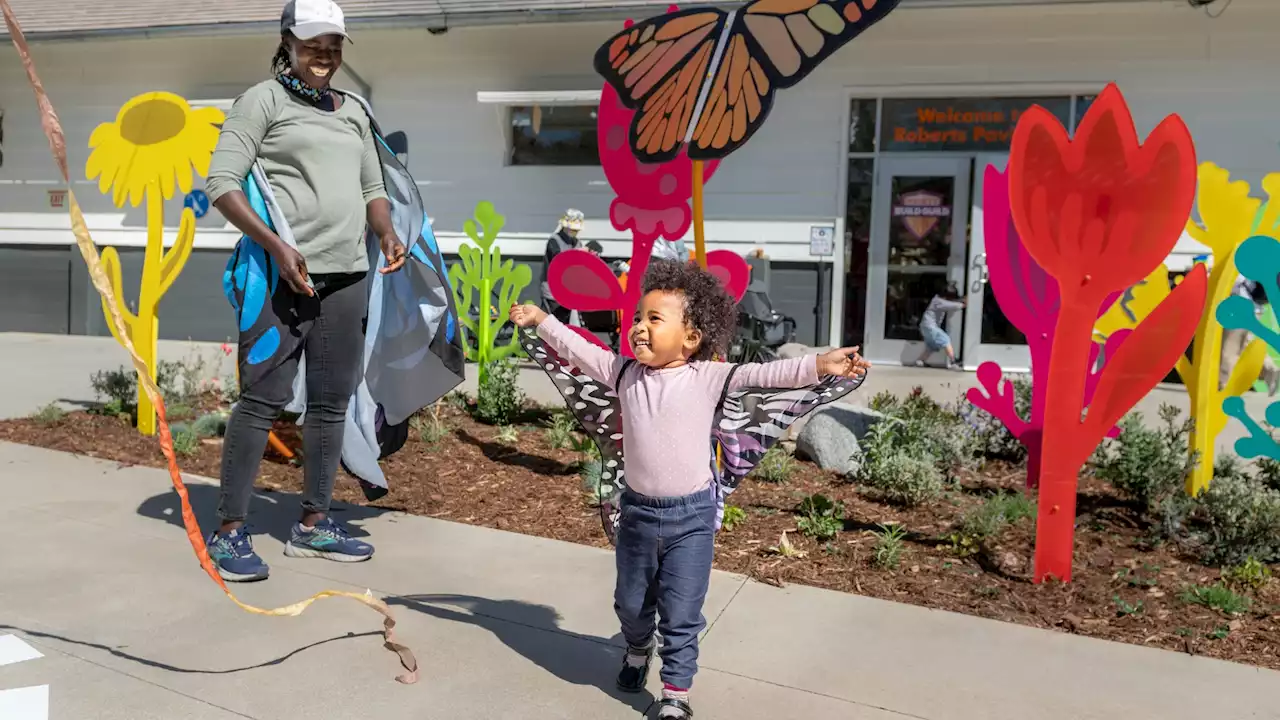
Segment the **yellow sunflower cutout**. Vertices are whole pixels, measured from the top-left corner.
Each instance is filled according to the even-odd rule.
[[[176,279],[190,255],[194,241],[195,217],[191,208],[183,209],[177,239],[167,253],[163,247],[164,202],[174,196],[175,186],[185,194],[192,191],[193,170],[206,177],[224,115],[218,108],[192,109],[185,99],[168,92],[151,92],[134,97],[121,107],[114,122],[102,123],[92,133],[88,144],[92,151],[85,167],[88,180],[97,179],[100,191],[111,194],[115,206],[123,207],[126,199],[136,208],[144,198],[147,204],[147,240],[136,314],[120,307],[130,338],[155,380],[158,330],[157,308],[162,297]],[[145,435],[156,434],[156,417],[150,400],[139,382],[138,407],[138,430]],[[115,296],[122,297],[121,266],[117,249],[108,246],[102,251],[101,262],[112,283]],[[103,298],[103,311],[114,337],[122,342],[111,319],[111,310]]]

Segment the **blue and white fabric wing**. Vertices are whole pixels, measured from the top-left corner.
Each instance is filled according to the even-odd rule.
[[[611,544],[615,544],[621,509],[621,495],[625,488],[625,462],[623,454],[623,430],[620,404],[616,393],[569,364],[542,340],[533,329],[518,329],[519,342],[529,357],[547,373],[564,399],[568,408],[599,449],[602,465],[598,493],[600,514],[603,528]]]

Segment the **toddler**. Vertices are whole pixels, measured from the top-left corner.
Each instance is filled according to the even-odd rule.
[[[742,388],[799,388],[817,384],[824,375],[861,376],[870,365],[852,348],[763,364],[743,364],[729,378],[733,365],[711,360],[725,349],[736,326],[735,303],[717,279],[693,263],[653,259],[644,278],[643,295],[628,335],[637,362],[627,365],[625,359],[586,340],[535,305],[517,305],[510,309],[511,320],[521,328],[535,327],[542,340],[581,372],[615,391],[621,407],[627,479],[616,541],[615,608],[628,649],[616,682],[621,690],[637,693],[644,688],[655,647],[655,623],[663,638],[661,679],[665,682],[657,718],[677,720],[692,718],[689,694],[697,667],[698,635],[706,626],[702,611],[711,573],[719,489],[713,472],[712,425],[722,394]]]

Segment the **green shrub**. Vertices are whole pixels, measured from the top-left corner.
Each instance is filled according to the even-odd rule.
[[[787,481],[796,470],[797,464],[793,457],[779,444],[775,444],[765,454],[751,473],[751,477],[769,483],[781,483]]]
[[[449,435],[450,429],[447,423],[439,417],[437,413],[414,415],[410,422],[410,427],[417,435],[419,441],[428,446],[434,446]]]
[[[1166,404],[1160,407],[1159,414],[1164,427],[1152,429],[1145,426],[1139,413],[1131,413],[1119,423],[1120,433],[1118,437],[1101,443],[1095,452],[1092,461],[1094,472],[1098,478],[1111,484],[1118,492],[1140,504],[1147,513],[1153,511],[1170,495],[1184,492],[1186,479],[1195,466],[1195,459],[1188,456],[1188,438],[1194,424],[1190,418],[1181,423],[1176,422],[1180,411],[1174,406]]]
[[[806,536],[819,541],[831,539],[843,528],[844,507],[842,503],[832,500],[823,494],[815,494],[805,498],[800,504],[798,511],[801,516],[797,521],[797,529]]]
[[[1254,478],[1242,475],[1217,478],[1196,499],[1193,505],[1191,534],[1198,543],[1202,558],[1207,562],[1219,567],[1242,564],[1252,557],[1263,563],[1271,563],[1280,560],[1280,492],[1270,489]]]
[[[940,496],[945,488],[945,478],[934,457],[901,445],[896,428],[901,422],[887,419],[872,426],[860,445],[861,462],[858,473],[859,479],[879,498],[890,503],[911,507],[933,500]]]
[[[1269,568],[1255,558],[1249,556],[1244,563],[1226,568],[1222,572],[1223,580],[1227,585],[1257,591],[1267,584],[1271,578],[1271,572]]]
[[[1265,486],[1273,490],[1280,491],[1280,461],[1267,457],[1259,457],[1255,462],[1256,478]]]
[[[175,423],[171,428],[173,447],[176,453],[185,456],[189,456],[196,453],[200,445],[200,438],[192,427],[182,423]]]
[[[1024,494],[1015,492],[995,494],[980,505],[963,514],[959,524],[959,536],[952,540],[968,539],[972,542],[966,547],[985,548],[992,541],[996,539],[1010,526],[1024,519],[1035,516],[1036,510],[1034,503]]]
[[[210,413],[199,418],[190,426],[199,438],[216,437],[224,435],[226,429],[227,417],[219,413]]]
[[[495,439],[505,444],[511,445],[518,441],[518,433],[515,427],[511,425],[500,425],[495,435]]]
[[[897,524],[888,525],[880,524],[879,531],[874,533],[876,540],[873,552],[873,564],[883,569],[896,569],[900,563],[902,550],[904,549],[906,532],[905,526]]]
[[[887,416],[872,427],[861,440],[857,458],[859,467],[856,477],[879,497],[888,502],[910,506],[918,505],[938,497],[949,482],[954,483],[960,471],[971,466],[976,456],[977,442],[972,429],[961,416],[937,403],[919,388],[901,399],[885,392],[877,395],[869,402],[870,407]]]
[[[731,531],[736,527],[745,522],[747,518],[745,511],[741,507],[730,505],[726,505],[724,509],[724,513],[722,521],[722,529],[726,531]]]
[[[947,478],[951,478],[960,470],[971,465],[976,455],[976,439],[964,420],[952,410],[941,405],[917,387],[904,397],[899,398],[886,392],[878,393],[869,403],[870,408],[899,421],[895,423],[879,422],[876,426],[888,424],[895,445],[903,450],[932,457]]]
[[[577,421],[568,411],[560,411],[553,414],[551,426],[547,430],[548,444],[554,449],[562,449],[572,447],[575,433],[578,427]]]
[[[95,372],[91,377],[91,385],[99,401],[106,401],[93,410],[98,413],[107,415],[132,414],[136,411],[137,397],[136,375],[133,370],[121,366],[116,370]]]
[[[522,409],[524,398],[518,383],[518,364],[508,356],[486,364],[481,372],[474,415],[481,422],[493,425],[511,425]]]
[[[1239,595],[1220,583],[1213,586],[1190,586],[1181,594],[1181,599],[1188,604],[1196,604],[1228,614],[1240,614],[1246,612],[1251,604],[1249,598]]]
[[[39,424],[45,426],[53,426],[65,418],[66,412],[55,403],[49,403],[33,413],[31,417]]]

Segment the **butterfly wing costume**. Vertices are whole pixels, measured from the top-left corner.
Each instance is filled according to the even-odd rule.
[[[385,275],[378,271],[386,265],[376,237],[368,230],[369,266],[369,304],[365,334],[362,378],[348,406],[341,458],[343,468],[358,479],[368,499],[384,496],[389,486],[377,460],[398,451],[408,438],[408,418],[459,385],[464,377],[464,356],[457,314],[444,262],[415,182],[387,144],[367,102],[355,94],[342,93],[363,105],[370,119],[397,236],[406,244],[407,260],[399,271]],[[236,314],[238,329],[259,337],[245,357],[247,365],[278,364],[298,348],[269,302],[281,280],[273,259],[247,235],[240,238],[229,260],[223,278],[224,293]],[[274,197],[261,164],[256,162],[242,188],[254,211],[283,240],[296,249],[296,241]],[[292,396],[286,411],[305,414],[305,359],[300,359]]]
[[[597,51],[593,60],[595,70],[617,91],[623,106],[637,111],[629,133],[630,146],[641,163],[669,162],[686,149],[691,160],[720,160],[745,144],[764,123],[772,107],[777,89],[794,87],[827,58],[896,9],[900,0],[754,0],[731,10],[698,6],[638,21],[609,39]]]
[[[831,376],[809,387],[780,389],[744,388],[729,393],[732,371],[726,379],[711,431],[713,453],[709,460],[718,488],[716,531],[722,523],[725,497],[734,491],[765,454],[797,420],[817,407],[840,399],[860,386],[867,376]],[[599,448],[602,466],[599,488],[599,507],[604,530],[611,543],[615,543],[621,510],[620,499],[626,487],[622,416],[618,395],[570,364],[542,340],[533,329],[520,329],[519,336],[521,345],[530,358],[548,374],[571,412]],[[717,466],[714,450],[719,450],[723,460],[723,470]],[[635,360],[629,358],[619,374],[620,378]]]

